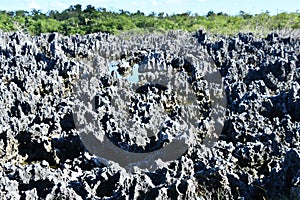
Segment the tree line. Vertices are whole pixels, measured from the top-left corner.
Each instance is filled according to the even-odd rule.
[[[79,4],[70,6],[70,7],[60,12],[53,10],[43,14],[40,10],[33,9],[29,12],[24,10],[12,11],[0,11],[0,29],[4,31],[14,31],[21,30],[29,33],[33,35],[37,35],[42,33],[57,32],[67,35],[80,34],[87,34],[97,32],[106,32],[114,34],[129,33],[138,33],[165,32],[171,30],[183,30],[191,32],[196,31],[200,29],[204,29],[212,33],[230,35],[243,31],[260,32],[267,32],[276,30],[291,29],[300,29],[300,13],[288,13],[284,12],[276,15],[271,15],[268,11],[258,14],[253,15],[240,11],[238,15],[229,15],[225,13],[216,13],[211,11],[204,15],[192,14],[189,12],[169,15],[166,13],[151,13],[147,15],[138,10],[134,14],[124,10],[114,11],[109,11],[104,8],[96,8],[90,4],[84,8]]]

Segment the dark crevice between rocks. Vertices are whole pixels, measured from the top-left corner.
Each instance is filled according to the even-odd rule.
[[[70,132],[70,131],[75,129],[76,128],[75,126],[74,117],[73,119],[73,115],[72,113],[68,113],[64,115],[63,118],[60,119],[60,124],[62,128],[65,132]]]
[[[69,134],[64,137],[60,138],[56,138],[52,139],[51,143],[53,148],[56,150],[56,156],[60,159],[60,163],[63,164],[67,159],[74,160],[74,158],[77,158],[85,152],[86,150],[79,136],[76,134],[69,133]],[[84,167],[84,163],[82,163],[83,165]]]
[[[26,197],[24,192],[30,190],[34,189],[35,188],[37,192],[39,198],[41,199],[45,199],[46,197],[51,191],[55,184],[54,185],[53,181],[50,181],[47,179],[43,180],[39,180],[35,181],[34,180],[30,180],[29,184],[22,184],[24,183],[19,184],[19,189],[21,197],[21,199],[25,199]]]
[[[102,198],[106,197],[117,198],[115,193],[114,192],[116,184],[119,182],[120,178],[120,173],[117,173],[112,176],[108,177],[108,179],[106,180],[101,180],[101,184],[98,187],[96,191],[98,197]]]
[[[75,181],[71,181],[68,183],[68,187],[72,188],[76,193],[84,199],[86,198],[84,197],[86,197],[88,193],[85,188],[84,184],[81,182]]]
[[[41,161],[46,160],[49,164],[53,166],[56,164],[54,160],[54,156],[53,152],[48,152],[45,148],[45,143],[50,143],[50,141],[40,141],[40,142],[33,138],[31,133],[27,132],[21,132],[15,137],[18,141],[18,150],[20,155],[25,156],[23,157],[28,156],[26,160],[26,162],[30,163],[36,161]]]

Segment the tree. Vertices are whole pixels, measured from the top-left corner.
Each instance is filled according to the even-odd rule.
[[[50,17],[50,18],[59,20],[60,18],[60,13],[56,10],[52,10],[50,11],[49,11],[47,15]]]
[[[34,20],[45,19],[46,19],[46,15],[41,12],[41,10],[33,9],[31,13],[32,16]]]
[[[158,12],[158,17],[161,18],[165,17],[164,16],[164,12],[160,12],[159,14]]]
[[[209,11],[206,16],[206,17],[210,18],[209,17],[217,16],[216,15],[213,11]]]
[[[76,4],[74,7],[74,11],[77,13],[81,13],[82,11],[82,6],[80,4]]]
[[[139,10],[137,10],[137,12],[132,15],[137,15],[144,16],[145,14]]]
[[[93,13],[97,11],[94,6],[90,5],[88,5],[84,11],[86,13]]]
[[[14,11],[11,11],[7,12],[7,15],[11,17],[14,17],[15,16],[15,12]]]
[[[241,16],[245,19],[249,19],[253,17],[252,15],[247,13],[243,11],[240,11],[239,14],[239,16]]]
[[[15,12],[15,16],[18,17],[18,16],[21,17],[25,17],[29,15],[29,12],[24,10],[18,10]]]
[[[147,16],[151,17],[155,17],[156,15],[156,13],[154,12],[152,12]]]

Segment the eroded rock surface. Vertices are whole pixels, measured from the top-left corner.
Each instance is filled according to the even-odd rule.
[[[1,199],[155,199],[207,199],[220,197],[226,199],[265,199],[279,199],[285,197],[299,200],[300,193],[300,40],[296,37],[284,37],[274,33],[262,39],[258,39],[252,34],[242,34],[228,38],[212,38],[200,32],[193,36],[182,32],[171,32],[165,35],[136,36],[132,38],[114,36],[100,33],[83,36],[73,36],[67,37],[57,34],[48,34],[40,36],[30,36],[23,33],[1,33],[0,32],[0,94],[0,147],[0,195]],[[130,173],[115,163],[109,164],[102,162],[86,148],[79,135],[74,118],[74,106],[79,105],[73,87],[82,75],[98,74],[99,92],[96,109],[100,124],[106,134],[115,145],[125,150],[140,153],[159,149],[169,144],[180,127],[180,108],[182,101],[176,100],[175,96],[164,88],[165,84],[137,87],[135,91],[138,95],[128,99],[130,117],[139,125],[155,129],[155,123],[152,119],[160,119],[160,113],[151,118],[150,111],[155,113],[155,108],[166,109],[168,119],[164,124],[164,130],[154,137],[144,137],[141,132],[131,135],[117,127],[117,123],[124,125],[122,121],[114,122],[110,113],[113,108],[111,99],[119,83],[132,85],[126,78],[132,71],[134,64],[139,64],[139,73],[144,74],[138,80],[156,80],[158,71],[183,74],[194,93],[200,113],[197,134],[185,153],[173,161],[160,164],[155,171]],[[220,73],[225,91],[226,105],[216,110],[211,109],[210,94],[206,87],[219,94],[219,85],[210,85],[202,76],[212,61]],[[223,113],[225,117],[224,126],[213,131],[221,131],[218,139],[211,148],[203,145],[210,132],[209,119],[213,117],[210,112]],[[118,72],[121,78],[109,70],[110,61],[120,61]],[[123,111],[117,109],[116,115],[121,115]]]

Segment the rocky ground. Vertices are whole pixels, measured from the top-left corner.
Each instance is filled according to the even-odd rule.
[[[207,199],[300,199],[300,39],[295,36],[284,36],[273,33],[264,38],[257,38],[252,34],[241,34],[229,38],[207,36],[200,31],[194,35],[181,32],[173,32],[163,35],[125,36],[115,36],[103,33],[68,37],[56,34],[32,36],[22,33],[0,33],[0,88],[0,122],[0,199]],[[156,160],[154,169],[145,169],[138,161],[151,152],[166,148],[171,145],[173,140],[186,133],[184,139],[190,146],[172,161]],[[131,154],[124,154],[124,162],[114,156],[111,162],[97,158],[99,151],[88,144],[91,140],[100,141],[108,137],[112,148],[108,152],[133,152],[136,156],[135,165],[130,165]],[[180,99],[181,89],[185,83],[192,95],[194,104],[186,98]],[[130,82],[129,75],[134,76],[132,70],[138,64],[138,81]],[[158,134],[148,138],[142,130],[154,131],[160,129]],[[96,83],[97,95],[84,82]],[[88,139],[81,131],[93,132],[95,137]],[[117,71],[110,70],[111,61],[117,61]],[[124,117],[125,112],[129,113],[130,127]],[[86,107],[87,102],[94,102],[94,108]],[[155,85],[142,82],[146,80],[160,83]],[[122,110],[121,105],[127,105],[128,109]],[[165,80],[172,80],[174,84],[169,84]],[[207,78],[210,73],[218,75]],[[166,112],[156,112],[157,108]],[[162,125],[158,125],[161,119]]]

